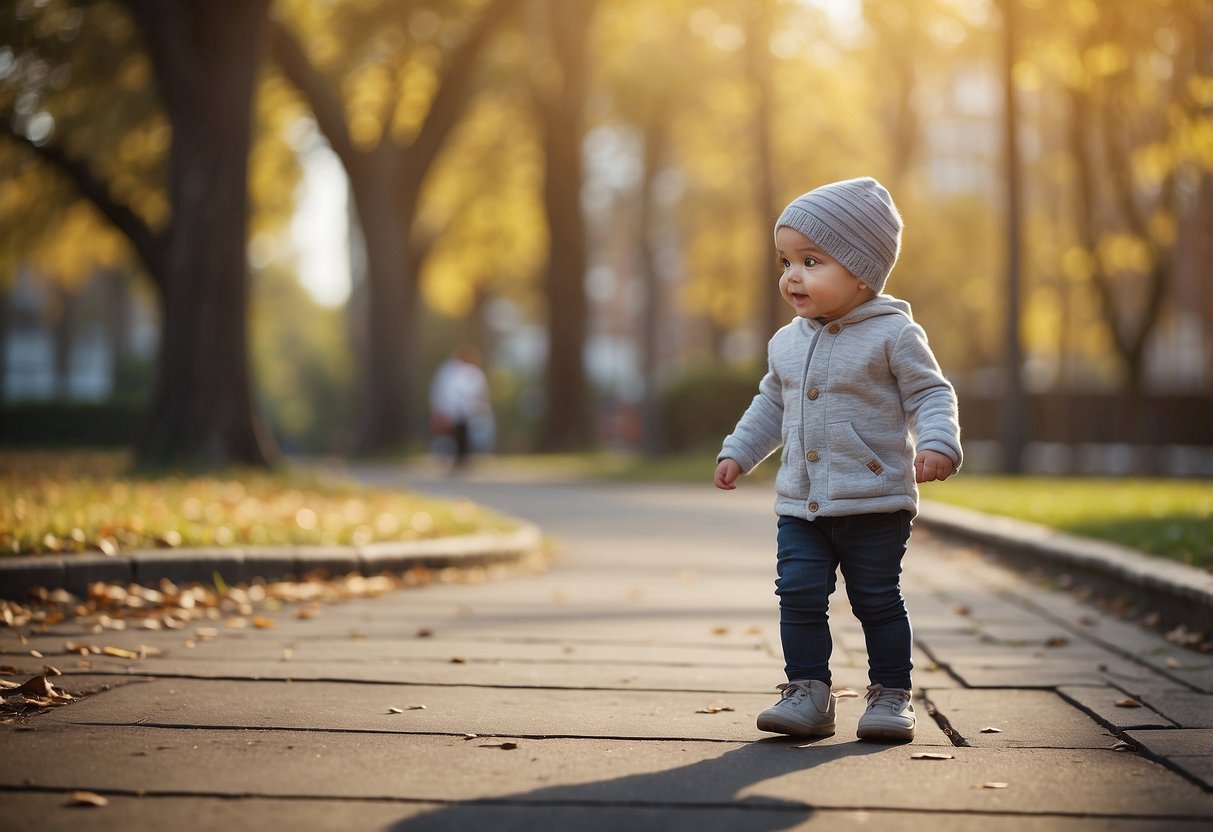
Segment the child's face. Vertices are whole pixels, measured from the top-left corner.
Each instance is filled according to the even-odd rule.
[[[799,317],[827,321],[841,317],[874,296],[872,290],[840,264],[818,248],[809,238],[786,226],[780,226],[776,233],[777,255],[784,268],[779,284],[782,296],[792,307]]]

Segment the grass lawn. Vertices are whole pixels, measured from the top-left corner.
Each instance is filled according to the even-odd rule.
[[[374,542],[423,539],[492,529],[507,530],[517,526],[513,521],[466,501],[449,502],[386,489],[374,489],[293,471],[232,470],[221,475],[141,477],[129,474],[130,458],[123,453],[0,451],[0,556],[55,552],[101,551],[109,553],[142,548],[193,546],[299,545],[357,545]]]
[[[957,479],[921,486],[922,497],[989,513],[1007,516],[1048,526],[1068,533],[1112,541],[1147,552],[1205,568],[1213,567],[1213,480],[1187,480],[1030,476],[1018,477],[961,475]]]

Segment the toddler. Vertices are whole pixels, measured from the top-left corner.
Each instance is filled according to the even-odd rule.
[[[777,482],[777,590],[787,683],[778,685],[782,698],[756,719],[760,730],[800,736],[828,736],[835,731],[835,707],[829,663],[832,648],[827,609],[841,567],[850,603],[863,628],[869,660],[867,706],[856,731],[861,739],[912,740],[916,722],[911,700],[911,628],[898,580],[918,501],[917,482],[947,479],[962,463],[956,399],[907,303],[882,292],[900,249],[902,221],[888,191],[869,177],[826,184],[797,198],[786,207],[775,225],[775,248],[783,269],[778,287],[797,317],[777,332],[768,344],[768,369],[753,400],[719,453],[714,485],[726,491],[776,449],[783,447]]]

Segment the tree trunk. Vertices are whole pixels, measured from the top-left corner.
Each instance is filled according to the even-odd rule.
[[[402,196],[395,188],[394,159],[384,152],[375,161],[351,171],[351,182],[365,243],[368,296],[365,339],[366,352],[362,357],[361,416],[354,448],[358,454],[394,453],[405,449],[410,436],[416,435],[415,424],[423,415],[421,406],[411,407],[410,391],[419,390],[416,366],[419,348],[415,275],[409,266],[408,235],[414,221],[416,189]]]
[[[1023,472],[1027,421],[1027,407],[1022,378],[1023,359],[1020,329],[1021,294],[1021,242],[1022,184],[1017,136],[1019,127],[1013,71],[1017,54],[1016,0],[1001,0],[1000,6],[1003,18],[1003,43],[1004,151],[1006,246],[1006,270],[1004,328],[1005,347],[1004,366],[1006,384],[1002,431],[1002,468],[1005,473],[1016,474]]]
[[[122,379],[121,367],[131,352],[131,304],[130,275],[124,271],[110,268],[102,273],[104,302],[103,315],[107,344],[110,356],[110,386],[112,393],[119,393]]]
[[[755,207],[761,226],[769,228],[776,221],[778,214],[773,176],[773,110],[774,106],[773,69],[770,50],[771,16],[771,0],[761,0],[753,5],[746,40],[745,64],[754,98],[753,120]],[[756,272],[759,279],[759,329],[764,344],[786,321],[785,303],[778,289],[778,278],[774,270],[772,234],[762,235],[760,248],[756,253]],[[757,358],[763,372],[767,369],[765,353]]]
[[[75,293],[72,289],[59,284],[56,288],[57,298],[57,315],[53,329],[54,353],[54,384],[55,396],[61,400],[69,400],[71,393],[71,363],[76,321],[75,320],[78,301]]]
[[[548,342],[546,406],[539,446],[544,451],[578,450],[590,446],[596,433],[584,358],[589,308],[583,284],[587,267],[587,239],[581,205],[582,147],[585,130],[584,108],[588,71],[587,44],[589,26],[597,0],[548,0],[551,46],[563,76],[556,90],[543,97],[542,129],[545,147],[544,201],[550,232],[549,258],[546,285],[548,304]]]
[[[252,95],[270,0],[142,0],[132,6],[146,36],[173,131],[169,172],[172,225],[167,238],[161,298],[162,334],[155,388],[146,424],[136,443],[136,460],[142,467],[267,465],[272,447],[260,424],[251,389],[247,327],[248,275],[246,255],[248,180]]]
[[[663,449],[660,419],[658,377],[659,353],[658,335],[661,316],[661,291],[658,267],[659,258],[654,241],[654,227],[657,222],[657,207],[654,203],[654,181],[664,160],[668,140],[667,103],[664,96],[656,102],[644,124],[644,159],[640,192],[640,208],[638,212],[639,272],[643,290],[644,303],[641,315],[641,372],[643,388],[641,407],[642,434],[641,439],[643,452],[650,457],[660,454]]]

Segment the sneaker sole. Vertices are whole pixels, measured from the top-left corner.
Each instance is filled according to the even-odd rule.
[[[786,723],[780,720],[768,717],[757,721],[757,726],[759,730],[793,736],[811,737],[828,736],[835,734],[835,722],[808,727],[791,723]]]
[[[915,732],[914,727],[869,726],[858,728],[857,733],[857,739],[873,739],[878,740],[901,741],[913,740]]]

